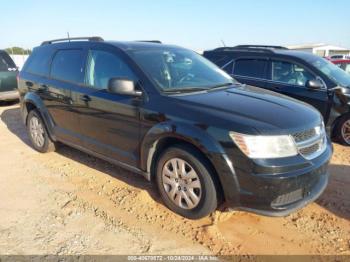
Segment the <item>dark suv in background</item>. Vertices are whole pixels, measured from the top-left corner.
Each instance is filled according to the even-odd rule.
[[[286,215],[316,199],[325,189],[328,179],[328,163],[333,151],[326,135],[321,115],[312,107],[272,92],[239,84],[223,71],[195,52],[174,46],[145,42],[114,42],[95,37],[49,41],[34,49],[19,76],[19,85],[22,115],[34,148],[41,152],[53,151],[58,141],[143,175],[149,180],[155,179],[162,198],[168,207],[183,216],[194,219],[205,216],[216,209],[223,200],[233,207],[273,216]]]
[[[19,98],[18,92],[17,89],[17,81],[16,79],[18,72],[17,68],[15,64],[9,55],[4,51],[0,50],[0,101],[6,101],[15,100]]]
[[[204,56],[218,65],[237,80],[242,83],[274,91],[297,99],[303,101],[312,105],[320,111],[327,126],[328,133],[334,138],[344,144],[350,145],[350,75],[327,60],[309,53],[289,50],[285,47],[275,46],[243,45],[233,47],[224,47],[204,52]]]

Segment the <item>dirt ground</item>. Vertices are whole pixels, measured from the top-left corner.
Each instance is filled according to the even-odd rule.
[[[0,254],[193,254],[231,254],[350,254],[350,149],[336,144],[331,166],[331,179],[328,188],[318,201],[285,218],[270,218],[243,212],[225,212],[217,211],[209,217],[196,221],[187,220],[174,214],[163,205],[155,187],[139,176],[73,149],[63,146],[56,153],[40,154],[32,149],[21,121],[18,105],[2,106],[0,112]]]

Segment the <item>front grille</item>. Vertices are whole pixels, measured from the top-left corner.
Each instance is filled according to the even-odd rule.
[[[325,129],[323,124],[321,125],[303,132],[299,132],[292,135],[297,146],[299,153],[304,157],[309,160],[310,160],[318,156],[323,153],[326,147],[326,134]]]
[[[310,139],[315,136],[316,136],[316,132],[315,128],[314,128],[307,130],[307,131],[295,133],[293,136],[296,143],[297,143]]]
[[[305,156],[313,154],[319,150],[321,145],[317,143],[313,145],[308,147],[303,148],[299,150],[302,155],[307,155]]]

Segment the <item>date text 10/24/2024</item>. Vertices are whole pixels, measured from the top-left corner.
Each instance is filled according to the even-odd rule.
[[[191,256],[193,255],[187,256],[179,256],[173,255],[175,256],[170,255],[168,256],[128,256],[128,261],[217,261],[219,260],[218,257],[214,256],[205,255]]]

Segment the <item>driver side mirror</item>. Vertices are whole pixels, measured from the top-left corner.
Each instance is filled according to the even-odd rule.
[[[308,89],[315,90],[320,90],[320,89],[324,88],[324,87],[323,83],[319,80],[317,79],[313,79],[315,80],[309,80],[306,82],[306,86]]]
[[[133,96],[137,97],[142,96],[142,91],[136,90],[134,81],[128,79],[122,78],[111,78],[108,83],[108,92],[116,94],[124,95]]]

